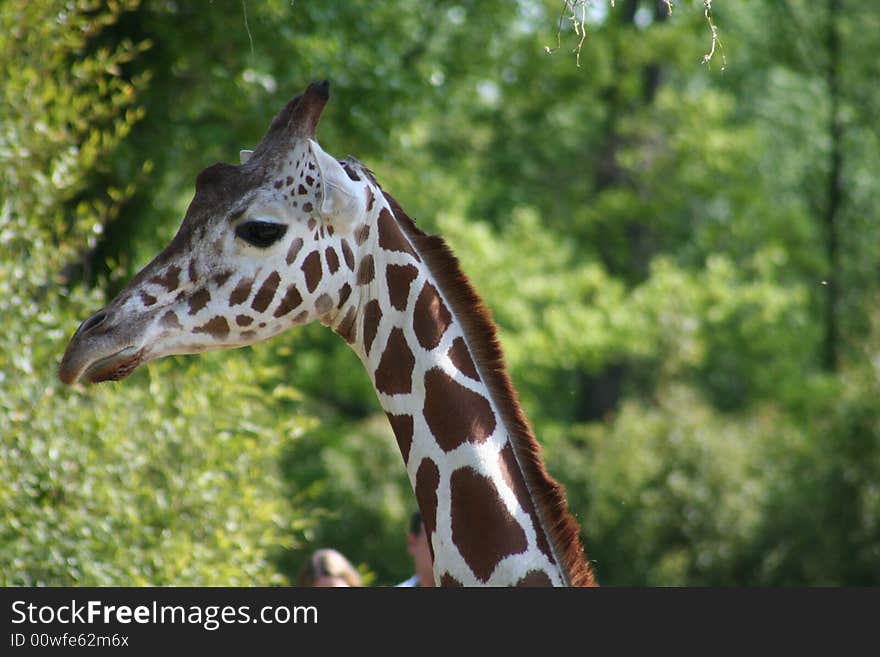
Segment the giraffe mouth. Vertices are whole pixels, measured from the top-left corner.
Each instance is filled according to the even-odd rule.
[[[79,378],[89,383],[96,383],[108,381],[118,381],[127,377],[143,362],[144,350],[136,347],[127,347],[114,354],[100,359],[87,366]]]

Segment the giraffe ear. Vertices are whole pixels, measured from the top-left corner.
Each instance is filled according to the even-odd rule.
[[[240,164],[246,164],[253,154],[253,150],[240,150]]]
[[[328,154],[313,140],[309,140],[310,148],[317,162],[321,176],[322,190],[322,197],[320,203],[320,213],[328,219],[342,225],[354,225],[365,211],[366,196],[359,189],[353,188],[353,183],[341,165],[335,158]]]

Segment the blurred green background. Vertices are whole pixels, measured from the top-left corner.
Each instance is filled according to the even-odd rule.
[[[316,325],[251,348],[154,362],[121,384],[67,388],[55,373],[68,337],[171,238],[190,199],[198,170],[256,144],[275,112],[311,80],[329,78],[332,96],[319,135],[325,150],[362,159],[424,229],[445,235],[495,315],[514,380],[554,475],[564,483],[602,585],[877,585],[880,581],[880,129],[880,4],[845,0],[715,1],[712,12],[724,50],[702,64],[712,39],[701,1],[638,1],[567,3],[585,9],[587,34],[577,62],[578,37],[559,0],[403,1],[1,1],[0,18],[0,583],[7,585],[242,585],[291,583],[310,549],[332,545],[348,555],[375,585],[390,585],[412,574],[403,534],[414,503],[395,443],[360,362],[335,335]]]

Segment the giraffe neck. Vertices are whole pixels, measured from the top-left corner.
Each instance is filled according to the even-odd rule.
[[[592,583],[592,574],[582,555],[576,522],[567,514],[561,488],[545,473],[538,446],[518,405],[504,367],[491,320],[442,240],[421,233],[397,204],[367,177],[368,222],[353,232],[357,245],[356,291],[328,323],[350,343],[364,364],[393,429],[424,520],[434,558],[435,581],[441,585],[575,585]]]

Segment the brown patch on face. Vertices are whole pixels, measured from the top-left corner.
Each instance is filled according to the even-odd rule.
[[[291,186],[292,185],[294,181],[293,177],[289,176],[288,176],[285,181],[285,184],[289,186]]]
[[[347,266],[350,271],[354,271],[355,259],[352,251],[347,241],[343,239],[341,242],[341,246],[344,260]]]
[[[348,299],[351,293],[351,289],[350,284],[346,283],[340,288],[339,295],[339,300],[337,306],[338,309],[341,309],[342,307]]]
[[[210,292],[206,288],[201,288],[191,295],[188,301],[189,311],[189,315],[194,315],[207,305],[211,298]]]
[[[182,325],[180,322],[178,317],[175,312],[168,310],[160,319],[160,325],[166,328],[177,329],[182,329]]]
[[[193,333],[207,333],[216,339],[221,339],[226,337],[230,330],[227,320],[221,316],[216,316],[203,325],[193,329]]]
[[[370,254],[366,254],[360,263],[356,275],[357,284],[362,285],[369,284],[373,280],[375,273],[375,269],[373,256]]]
[[[222,287],[227,281],[231,276],[233,272],[231,271],[226,271],[218,274],[213,277],[213,281],[214,281],[217,287]]]
[[[317,298],[315,302],[315,308],[317,313],[321,315],[325,314],[334,307],[334,303],[332,299],[328,294],[324,293]]]
[[[314,218],[310,218],[308,221],[307,226],[308,230],[314,230],[317,225],[317,220]]]
[[[318,251],[312,251],[304,260],[301,268],[305,275],[307,288],[310,293],[316,289],[322,277],[322,267],[320,255]]]
[[[188,266],[188,276],[190,282],[196,282],[198,274],[195,260],[191,260]]]
[[[313,208],[313,204],[311,202],[307,202],[303,204],[302,208],[304,212],[312,212]]]
[[[304,310],[297,314],[292,321],[295,324],[299,324],[303,322],[307,319],[308,315],[308,310]]]
[[[152,277],[149,281],[150,283],[154,283],[165,287],[168,292],[173,292],[179,287],[181,268],[175,265],[171,265],[163,274]]]
[[[529,572],[514,585],[520,587],[552,587],[552,583],[548,575],[540,571],[534,570]]]
[[[329,271],[332,275],[338,270],[339,266],[339,261],[337,253],[333,247],[328,247],[325,251],[325,257]]]
[[[440,580],[440,587],[463,587],[463,584],[449,574],[448,573],[444,573]]]
[[[448,355],[454,366],[464,375],[476,381],[480,379],[466,344],[462,337],[456,337],[448,353]]]
[[[156,303],[157,299],[156,297],[147,293],[143,291],[140,293],[140,297],[143,304],[148,307]]]
[[[451,451],[467,441],[474,443],[483,442],[491,436],[496,427],[496,419],[486,398],[462,386],[441,370],[435,367],[425,373],[425,394],[423,414],[438,444],[446,451]]]
[[[452,527],[452,539],[466,562],[482,582],[486,582],[501,559],[509,555],[524,552],[528,547],[525,533],[504,505],[491,479],[466,466],[452,473],[450,480]]]
[[[235,317],[235,320],[237,325],[242,327],[246,327],[252,324],[254,319],[249,316],[240,314]]]
[[[265,280],[259,289],[250,306],[256,311],[262,313],[268,308],[275,296],[280,279],[278,272],[272,272]]]
[[[297,256],[303,245],[303,240],[297,236],[291,243],[286,256],[286,263],[289,265],[293,264]]]
[[[366,211],[369,212],[372,210],[374,204],[375,198],[374,194],[370,186],[365,188],[366,196]]]
[[[395,415],[386,413],[391,425],[401,452],[405,464],[408,463],[409,455],[412,443],[414,427],[414,421],[412,415]]]
[[[356,311],[354,307],[350,307],[346,314],[346,315],[334,330],[339,335],[351,345],[356,339]]]
[[[387,208],[383,208],[380,212],[378,220],[379,240],[379,246],[384,249],[390,251],[396,251],[408,253],[418,261],[420,259],[409,243],[391,213]]]
[[[283,179],[279,179],[274,182],[273,186],[275,189],[279,189],[284,185],[284,181]]]
[[[245,302],[248,298],[252,289],[253,281],[252,279],[241,279],[231,293],[229,299],[229,305],[234,306]]]
[[[361,224],[354,229],[353,234],[356,244],[359,246],[366,242],[369,236],[370,230],[370,226],[367,224]]]
[[[422,514],[423,524],[428,536],[429,546],[431,543],[431,535],[436,529],[437,497],[437,491],[440,479],[439,470],[435,463],[429,459],[425,458],[420,463],[416,475],[415,492],[418,504]]]
[[[274,317],[279,318],[285,315],[300,305],[302,301],[301,295],[295,285],[291,284],[287,289],[278,307],[273,314]]]
[[[500,470],[505,481],[514,493],[520,506],[530,517],[536,533],[538,547],[547,557],[551,563],[556,563],[546,535],[542,527],[539,523],[536,511],[521,470],[516,460],[512,446],[509,442],[501,451],[499,457]]]
[[[418,275],[418,270],[413,265],[399,265],[389,264],[386,268],[386,276],[391,304],[395,308],[401,311],[405,310],[411,284]]]
[[[435,348],[440,342],[452,319],[451,315],[433,284],[426,281],[415,304],[413,323],[415,332],[421,346],[428,350]]]
[[[415,363],[415,359],[407,343],[402,330],[395,327],[390,333],[387,344],[375,372],[375,384],[378,391],[388,394],[409,393],[412,388],[412,373]]]
[[[304,185],[300,184],[298,188],[297,193],[300,195],[304,195],[308,193],[307,189]]]
[[[365,354],[369,355],[372,344],[377,332],[380,321],[382,317],[382,313],[380,305],[378,301],[374,299],[367,303],[365,307],[364,313],[363,330]]]

